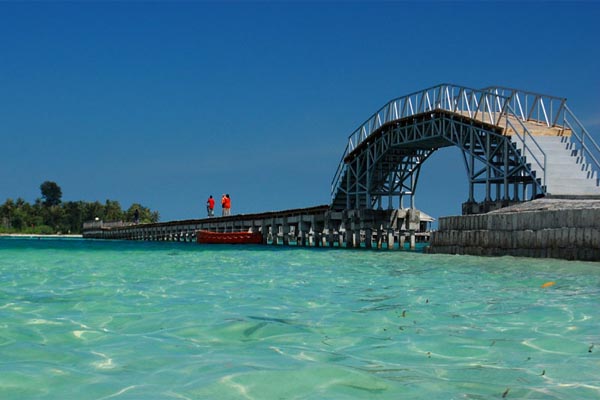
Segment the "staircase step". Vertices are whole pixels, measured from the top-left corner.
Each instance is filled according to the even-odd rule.
[[[513,137],[513,142],[527,161],[536,176],[543,177],[540,164],[544,162],[544,154],[546,163],[546,186],[549,194],[571,194],[600,195],[600,189],[597,172],[593,170],[585,158],[568,137],[552,136],[536,136],[535,140],[537,145],[531,141],[526,143],[528,147],[524,149],[523,143]]]
[[[584,188],[569,186],[556,186],[552,187],[547,187],[547,193],[553,195],[600,195],[600,188],[596,187],[597,188]]]

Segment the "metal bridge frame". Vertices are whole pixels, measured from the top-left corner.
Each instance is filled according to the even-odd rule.
[[[568,129],[576,145],[598,170],[600,150],[585,129],[568,108],[564,99],[506,88],[492,87],[480,90],[443,84],[390,101],[352,133],[332,182],[332,209],[383,208],[383,200],[387,198],[387,209],[393,208],[393,197],[397,196],[402,209],[404,196],[409,196],[412,209],[421,166],[434,151],[442,147],[455,146],[461,149],[469,182],[469,194],[467,203],[476,203],[476,194],[484,194],[483,202],[504,202],[529,200],[545,193],[546,157],[525,124],[531,122],[544,126]],[[524,152],[531,148],[537,148],[542,155],[539,159],[531,155],[526,161],[511,139],[512,135],[512,140],[519,141]],[[541,176],[536,176],[534,169],[542,172]]]

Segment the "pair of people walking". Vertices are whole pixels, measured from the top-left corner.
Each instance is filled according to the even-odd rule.
[[[231,215],[231,200],[229,194],[223,194],[221,199],[222,213],[223,216],[227,216]],[[212,195],[210,195],[207,201],[206,208],[207,206],[207,213],[209,217],[214,217],[214,211],[215,201]]]

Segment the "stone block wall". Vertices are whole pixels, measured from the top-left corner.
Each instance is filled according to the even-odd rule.
[[[444,217],[440,218],[438,231],[432,233],[430,245],[427,251],[431,253],[464,254],[487,256],[498,256],[507,255],[528,257],[553,258],[572,260],[600,261],[600,208],[576,209],[544,210]]]

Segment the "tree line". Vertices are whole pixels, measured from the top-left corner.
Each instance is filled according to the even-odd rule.
[[[40,185],[42,197],[35,200],[34,204],[30,204],[21,198],[14,200],[9,198],[0,207],[0,232],[9,233],[51,234],[60,233],[78,234],[82,232],[83,222],[99,219],[105,221],[134,221],[136,209],[138,211],[140,223],[153,223],[159,221],[159,213],[137,203],[133,204],[124,211],[118,201],[106,200],[104,204],[98,201],[93,202],[73,201],[62,202],[62,190],[55,182],[47,181]]]

